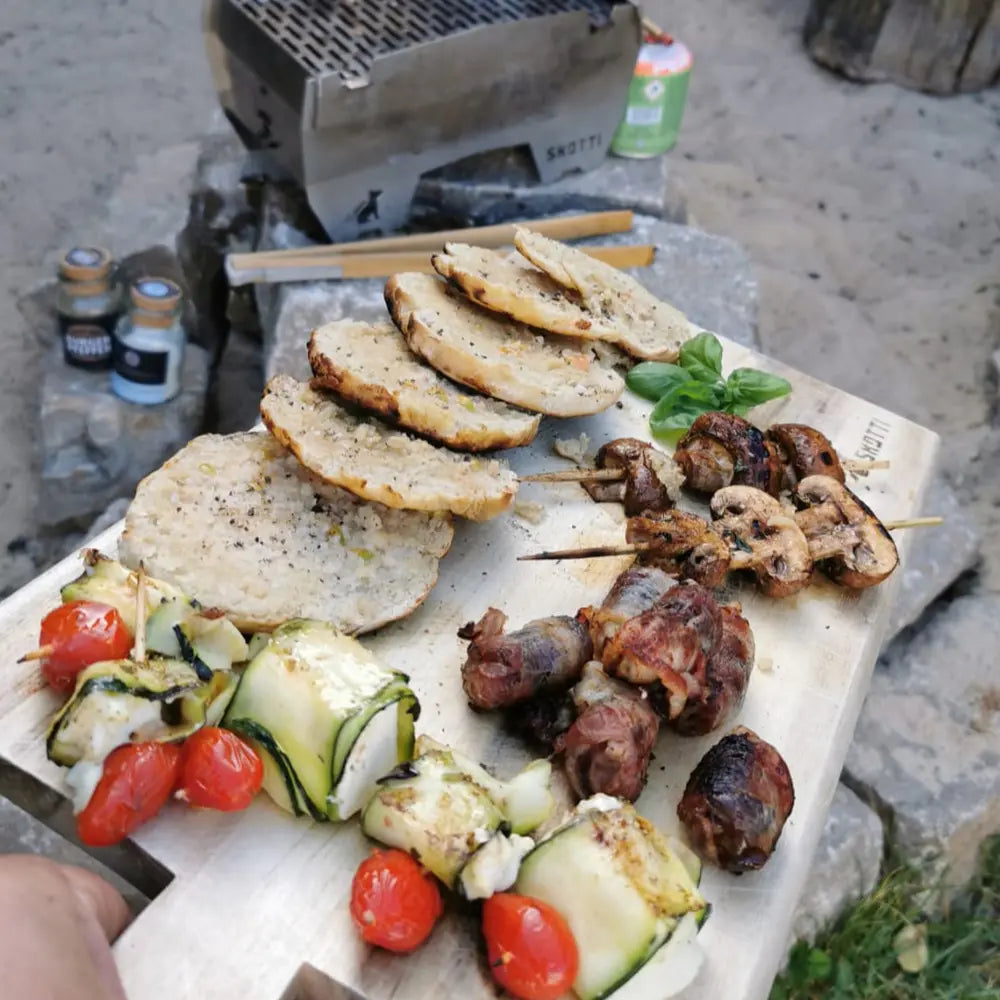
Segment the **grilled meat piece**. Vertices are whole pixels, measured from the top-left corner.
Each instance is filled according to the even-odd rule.
[[[673,730],[684,736],[703,735],[716,729],[742,706],[754,662],[755,642],[749,623],[742,615],[740,605],[725,605],[720,608],[722,619],[722,633],[719,643],[709,658],[706,670],[706,679],[698,698],[689,697],[682,711],[670,724]]]
[[[599,449],[595,462],[597,469],[622,469],[626,476],[621,482],[596,482],[584,484],[584,488],[596,502],[623,502],[627,516],[653,511],[665,510],[673,507],[681,486],[682,478],[679,470],[672,459],[646,442],[633,438],[618,438],[607,443]]]
[[[693,771],[678,807],[678,815],[688,834],[692,846],[703,860],[737,874],[761,868],[771,855],[794,804],[794,789],[788,767],[776,749],[745,727],[738,727],[708,751]]]
[[[632,801],[638,798],[645,784],[648,766],[659,728],[659,720],[641,690],[607,676],[597,661],[584,665],[582,678],[572,691],[578,714],[576,720],[556,742],[555,749],[563,754],[566,773],[571,787],[579,799],[601,793]]]
[[[670,718],[678,717],[689,697],[698,698],[705,683],[708,658],[716,648],[722,633],[722,616],[718,605],[711,592],[696,583],[686,582],[671,589],[649,610],[626,621],[604,648],[602,658],[605,668],[613,675],[636,685],[661,683],[667,692],[667,712]]]
[[[800,481],[812,475],[827,475],[844,484],[845,474],[836,451],[827,437],[819,431],[806,424],[773,424],[766,433],[766,438],[778,447],[781,460],[785,468],[785,484],[790,490]]]
[[[759,429],[737,415],[720,412],[708,412],[697,417],[689,430],[679,442],[674,457],[684,472],[686,485],[697,492],[712,493],[731,484],[751,486],[777,497],[781,489],[784,471],[777,445],[767,440]]]
[[[576,708],[571,691],[562,691],[557,693],[537,696],[525,703],[519,704],[509,709],[506,714],[506,725],[524,739],[536,744],[548,753],[552,752],[555,742],[572,725],[576,718]]]
[[[828,476],[812,476],[800,481],[792,497],[801,509],[795,515],[795,521],[806,537],[811,556],[830,577],[843,586],[855,589],[863,589],[880,583],[894,571],[899,561],[898,553],[891,535],[867,505],[843,484]]]
[[[675,509],[659,513],[629,517],[626,527],[626,542],[652,546],[639,557],[644,564],[656,566],[671,576],[692,580],[710,589],[720,586],[729,572],[731,557],[729,545],[702,517]]]
[[[627,620],[649,609],[674,585],[675,581],[659,568],[648,566],[632,566],[619,575],[602,604],[598,607],[590,606],[580,609],[577,618],[588,626],[595,656],[600,657],[607,642]]]
[[[502,633],[507,617],[497,609],[490,608],[477,624],[469,623],[459,631],[459,637],[471,640],[466,661],[462,668],[463,687],[471,704],[479,709],[493,709],[513,705],[527,700],[540,693],[568,687],[578,679],[583,665],[592,657],[593,648],[587,627],[568,616],[555,616],[532,621],[519,630],[506,634]]]
[[[775,498],[758,489],[742,486],[731,486],[717,491],[710,503],[716,529],[730,546],[732,570],[752,570],[762,591],[770,597],[787,597],[806,587],[812,575],[813,562],[808,541],[800,527]]]

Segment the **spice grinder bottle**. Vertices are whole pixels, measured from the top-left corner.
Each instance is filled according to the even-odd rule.
[[[120,320],[114,336],[111,387],[116,394],[131,402],[153,405],[172,399],[180,391],[180,380],[186,336],[181,320],[182,292],[179,286],[171,280],[155,277],[145,277],[135,281],[129,289],[130,311]]]
[[[111,254],[101,247],[76,246],[67,251],[59,263],[58,272],[59,283],[56,308],[64,356],[67,364],[86,369],[99,370],[111,367],[113,333],[120,314],[120,288],[115,281]]]

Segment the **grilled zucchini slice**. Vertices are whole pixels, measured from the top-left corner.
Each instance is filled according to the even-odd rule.
[[[420,708],[404,674],[383,666],[363,645],[326,622],[298,619],[277,628],[265,641],[254,639],[256,654],[246,668],[223,724],[255,743],[265,762],[264,788],[277,804],[297,815],[308,814],[317,819],[343,820],[358,812],[374,789],[377,778],[412,755],[414,723]]]
[[[62,766],[71,766],[82,760],[101,761],[116,747],[125,743],[154,740],[168,742],[186,737],[204,725],[218,723],[236,687],[236,677],[228,671],[219,671],[207,682],[201,680],[192,666],[183,660],[153,657],[141,664],[130,660],[108,661],[91,665],[79,674],[74,693],[53,720],[47,736],[47,753],[50,760]]]
[[[518,835],[539,826],[550,815],[555,804],[549,788],[551,765],[546,761],[535,761],[509,782],[499,781],[471,759],[423,735],[417,740],[417,757],[384,777],[361,817],[364,831],[375,840],[410,851],[447,886],[457,889],[469,899],[484,898],[513,884],[521,858],[534,846],[530,838]]]
[[[548,902],[566,918],[578,946],[580,965],[573,989],[582,1000],[598,1000],[617,990],[657,955],[661,948],[679,934],[674,946],[657,964],[657,996],[670,996],[686,987],[698,970],[698,957],[690,948],[679,945],[696,935],[706,904],[689,869],[690,857],[674,851],[664,837],[629,805],[606,796],[597,796],[580,804],[571,818],[542,840],[522,862],[515,891]]]
[[[84,553],[85,570],[82,575],[61,589],[61,598],[64,603],[79,600],[87,600],[103,603],[115,607],[133,636],[135,632],[137,604],[137,573],[92,549]],[[165,601],[179,602],[195,611],[198,605],[191,601],[177,588],[167,583],[147,576],[145,588],[147,609],[151,614]]]

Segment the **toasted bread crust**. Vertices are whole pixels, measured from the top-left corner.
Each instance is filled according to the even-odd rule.
[[[432,512],[444,510],[479,522],[500,515],[513,501],[517,488],[517,477],[498,460],[469,457],[452,452],[377,422],[359,419],[341,408],[333,399],[283,374],[273,377],[266,386],[260,407],[262,419],[275,438],[291,451],[310,472],[365,499],[394,508]]]
[[[140,483],[126,517],[118,551],[123,562],[135,569],[141,562],[150,574],[171,582],[207,606],[220,609],[242,632],[269,631],[290,618],[306,617],[329,621],[348,633],[369,632],[406,615],[421,604],[437,580],[439,560],[449,549],[454,532],[448,516],[396,510],[367,502],[310,474],[269,434],[249,432],[225,436],[203,434]]]
[[[541,419],[493,399],[467,393],[438,374],[410,352],[401,333],[389,323],[374,325],[344,320],[316,329],[310,338],[308,352],[314,375],[312,385],[332,391],[340,398],[364,408],[406,428],[458,450],[475,452],[522,446],[534,439]]]
[[[449,293],[444,283],[433,277],[416,274],[400,274],[389,279],[385,291],[386,302],[395,323],[404,334],[410,348],[447,377],[509,403],[534,412],[560,417],[589,415],[606,409],[617,401],[625,387],[620,375],[596,362],[594,350],[585,340],[545,337],[539,331],[515,322],[504,322],[498,315],[478,308],[463,297]]]

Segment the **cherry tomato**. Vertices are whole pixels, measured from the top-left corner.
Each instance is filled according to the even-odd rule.
[[[180,747],[173,744],[147,742],[120,746],[112,751],[105,761],[101,777],[89,801],[77,818],[77,830],[80,841],[91,846],[109,846],[119,842],[156,814],[169,798],[179,776],[182,752]]]
[[[360,865],[353,878],[350,913],[365,942],[396,952],[409,952],[421,945],[429,935],[442,911],[442,902],[437,883],[409,854],[397,849],[376,851]]]
[[[487,945],[488,962],[495,979],[504,989],[520,1000],[554,1000],[570,989],[578,971],[579,959],[576,943],[566,921],[558,911],[540,900],[511,893],[497,893],[484,902],[482,926]]]
[[[52,688],[61,693],[68,693],[73,689],[78,673],[93,663],[124,658],[128,656],[132,647],[132,636],[117,610],[109,605],[96,602],[79,600],[62,605],[51,612],[42,620],[40,632],[40,647],[52,647],[52,651],[41,663],[42,675]]]
[[[181,773],[177,797],[194,806],[225,811],[234,811],[246,808],[260,789],[263,777],[262,761],[253,747],[234,733],[217,727],[204,727],[188,738],[183,747]]]

